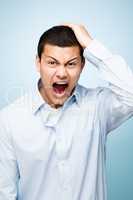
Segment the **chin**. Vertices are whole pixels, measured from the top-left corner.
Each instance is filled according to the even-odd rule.
[[[68,97],[64,99],[58,99],[55,101],[54,102],[52,105],[54,105],[55,109],[56,108],[63,106],[66,101],[68,98]]]

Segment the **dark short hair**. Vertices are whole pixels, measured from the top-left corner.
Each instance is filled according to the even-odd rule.
[[[43,52],[44,48],[45,45],[48,44],[55,45],[61,47],[66,47],[79,46],[81,58],[83,62],[84,59],[83,54],[83,48],[78,41],[72,29],[67,26],[62,26],[62,25],[60,26],[55,26],[49,29],[42,34],[39,40],[38,46],[37,49],[38,56],[41,60],[41,56]]]

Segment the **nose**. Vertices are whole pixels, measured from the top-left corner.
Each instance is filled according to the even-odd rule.
[[[62,66],[59,66],[56,72],[56,76],[61,79],[65,79],[67,76],[67,72],[65,67],[63,66],[65,65],[60,65]]]

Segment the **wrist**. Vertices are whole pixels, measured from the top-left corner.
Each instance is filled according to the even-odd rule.
[[[90,37],[91,38],[88,38],[85,42],[84,46],[83,47],[84,49],[90,46],[90,45],[93,41],[94,39]]]

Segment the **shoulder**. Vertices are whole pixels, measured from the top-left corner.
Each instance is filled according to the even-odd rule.
[[[13,120],[17,122],[17,120],[21,118],[25,113],[30,111],[31,109],[32,104],[31,101],[32,101],[31,97],[30,92],[27,92],[27,93],[13,101],[13,102],[4,107],[0,110],[0,120],[3,121]]]
[[[106,87],[100,87],[92,88],[88,88],[82,85],[78,85],[78,91],[80,96],[82,100],[83,101],[88,100],[86,101],[91,100],[106,99],[107,97],[112,96],[112,93],[114,92],[110,91],[112,90]]]

